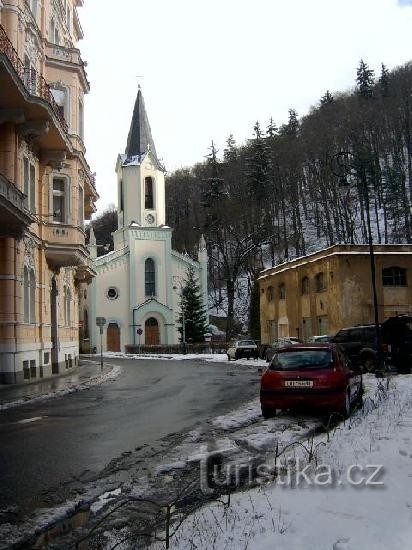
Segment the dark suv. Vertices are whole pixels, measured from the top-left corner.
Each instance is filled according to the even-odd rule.
[[[341,329],[330,341],[339,344],[343,349],[354,365],[360,365],[366,370],[373,370],[375,362],[376,350],[376,332],[375,325],[361,325]]]
[[[412,316],[406,315],[402,315],[393,317],[387,319],[381,323],[380,327],[383,357],[386,363],[394,366],[399,373],[409,373],[412,365]],[[375,325],[361,325],[341,329],[330,341],[340,345],[354,364],[362,366],[364,369],[369,371],[374,369],[377,350]]]

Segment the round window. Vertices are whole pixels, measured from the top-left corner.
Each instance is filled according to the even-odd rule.
[[[117,288],[113,287],[110,287],[107,291],[107,296],[108,298],[113,300],[118,298],[118,292]]]

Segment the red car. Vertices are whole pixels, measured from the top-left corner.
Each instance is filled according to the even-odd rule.
[[[260,396],[262,415],[266,418],[275,415],[277,409],[313,408],[342,414],[345,418],[349,416],[354,405],[362,402],[363,390],[362,375],[360,369],[355,369],[338,345],[330,343],[320,343],[316,344],[296,344],[278,349],[269,366],[262,376]]]

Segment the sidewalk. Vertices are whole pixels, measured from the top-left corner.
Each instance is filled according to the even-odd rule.
[[[120,369],[112,366],[105,365],[102,372],[99,362],[94,363],[88,359],[81,359],[81,363],[79,367],[73,369],[69,372],[40,380],[16,385],[0,385],[0,411],[24,404],[32,401],[52,398],[83,389],[92,385],[98,384],[115,377],[120,373]]]

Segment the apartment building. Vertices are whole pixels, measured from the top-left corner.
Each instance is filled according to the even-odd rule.
[[[342,328],[359,324],[369,324],[374,322],[374,309],[373,304],[369,247],[365,245],[335,245],[318,252],[292,260],[262,271],[259,278],[260,292],[261,338],[262,343],[269,343],[278,337],[293,336],[306,340],[315,335],[334,334]],[[379,321],[389,317],[412,312],[412,245],[395,245],[374,245]]]
[[[78,364],[79,346],[79,290],[81,283],[90,282],[94,272],[85,243],[84,220],[90,219],[97,197],[94,178],[85,157],[84,132],[84,97],[89,88],[84,62],[76,45],[83,36],[77,12],[84,0],[0,0],[0,383],[17,383],[60,373]]]

